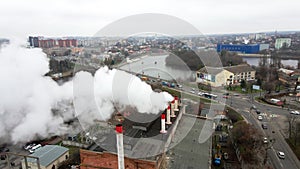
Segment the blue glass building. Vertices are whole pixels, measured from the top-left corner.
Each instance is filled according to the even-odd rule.
[[[238,52],[243,53],[250,54],[254,54],[259,52],[260,50],[260,45],[258,44],[240,44],[242,45],[234,44],[235,45],[229,44],[218,44],[217,47],[217,52],[221,52],[222,50]]]

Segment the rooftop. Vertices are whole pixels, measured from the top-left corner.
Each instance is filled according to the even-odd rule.
[[[51,164],[54,161],[60,157],[69,150],[67,148],[55,145],[45,145],[45,146],[40,148],[35,151],[35,153],[31,154],[31,156],[38,157],[40,161],[40,165],[43,166],[47,166]],[[31,158],[27,158],[28,162],[35,163],[36,163],[36,159]]]
[[[199,70],[199,72],[204,73],[208,73],[214,75],[216,75],[224,70],[223,67],[212,67],[206,66],[202,68]]]
[[[224,69],[233,73],[237,73],[246,72],[254,71],[254,70],[250,65],[246,64],[242,64],[240,65],[225,67],[224,68]]]

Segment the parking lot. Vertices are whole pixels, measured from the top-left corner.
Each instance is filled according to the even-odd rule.
[[[8,155],[8,159],[6,158],[7,156],[2,156],[1,160],[0,161],[0,168],[3,169],[17,169],[21,168],[21,161],[23,158],[22,156],[10,155]],[[15,145],[1,145],[3,146],[9,150],[8,152],[13,152],[15,154],[25,155],[29,155],[30,153],[24,149],[22,144],[19,144]],[[10,163],[10,166],[7,164]]]

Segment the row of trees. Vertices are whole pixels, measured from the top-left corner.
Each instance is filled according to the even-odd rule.
[[[243,121],[239,121],[235,123],[233,128],[231,132],[231,135],[235,143],[239,149],[240,155],[243,160],[246,164],[250,166],[253,165],[257,167],[258,166],[262,166],[264,161],[265,150],[263,146],[264,146],[262,140],[262,134],[252,125]]]
[[[175,68],[182,68],[184,64],[184,66],[188,66],[189,69],[193,71],[199,70],[201,68],[205,66],[219,67],[223,67],[237,65],[243,63],[244,63],[242,58],[235,53],[230,52],[226,51],[222,51],[219,56],[215,51],[207,50],[208,51],[203,50],[199,50],[195,51],[187,49],[174,49],[166,59],[166,65]]]
[[[291,143],[295,146],[298,146],[300,139],[300,133],[299,135],[300,127],[300,123],[299,119],[300,120],[297,116],[293,115],[289,115],[288,118],[289,129],[288,127],[289,134],[289,138],[290,142]]]

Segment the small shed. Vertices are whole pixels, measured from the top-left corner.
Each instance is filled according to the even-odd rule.
[[[39,160],[40,169],[57,169],[60,164],[61,163],[69,158],[69,149],[61,146],[53,145],[45,145],[45,146],[38,149],[32,154],[29,156],[37,157]],[[34,169],[38,169],[38,165],[37,160],[38,159],[34,158],[27,157],[27,167],[26,167],[25,160],[26,159],[22,160],[22,169],[27,169],[27,168]]]

